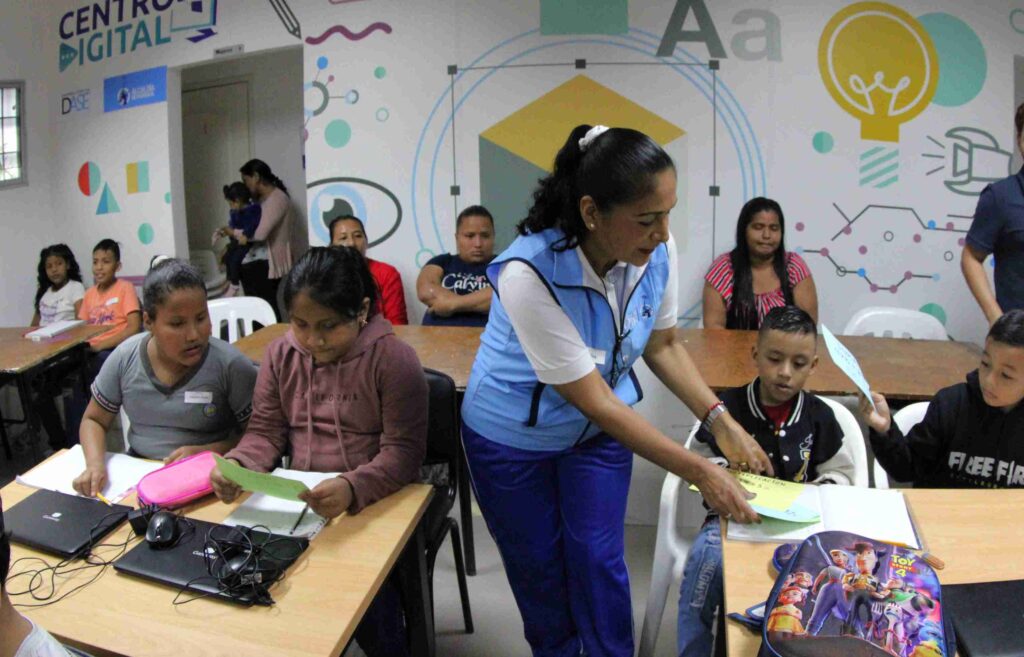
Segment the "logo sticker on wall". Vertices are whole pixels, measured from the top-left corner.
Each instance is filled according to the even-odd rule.
[[[64,94],[61,97],[61,115],[65,116],[69,114],[88,111],[90,98],[90,89],[84,89]]]
[[[63,13],[57,23],[57,30],[61,40],[59,47],[59,70],[63,72],[74,64],[82,65],[170,43],[177,34],[184,34],[188,41],[196,43],[217,34],[213,29],[217,21],[217,0],[142,0],[107,2],[94,1]]]
[[[111,112],[149,104],[160,103],[166,101],[167,95],[166,82],[168,69],[164,66],[130,73],[124,75],[111,77],[104,80],[104,112]]]

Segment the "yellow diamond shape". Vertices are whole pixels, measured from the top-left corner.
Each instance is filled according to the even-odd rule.
[[[578,75],[510,115],[480,135],[546,171],[551,171],[555,155],[573,128],[581,124],[602,124],[611,127],[631,128],[643,132],[663,146],[685,134],[683,130],[627,98],[583,75]]]

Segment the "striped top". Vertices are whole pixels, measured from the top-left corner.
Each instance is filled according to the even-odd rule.
[[[714,260],[705,277],[705,281],[713,287],[723,298],[728,313],[733,293],[733,271],[729,251],[719,256]],[[755,303],[758,315],[758,326],[768,312],[774,308],[785,306],[785,300],[781,287],[770,292],[762,294],[755,294]],[[812,276],[804,260],[794,252],[786,252],[787,271],[791,289],[795,288],[798,283]]]

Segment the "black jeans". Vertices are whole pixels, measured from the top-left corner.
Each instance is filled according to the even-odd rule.
[[[269,262],[265,260],[257,260],[242,265],[241,272],[241,280],[244,291],[247,296],[253,296],[261,298],[268,302],[274,311],[276,317],[279,322],[281,315],[277,306],[277,291],[281,279],[268,279],[269,269]]]

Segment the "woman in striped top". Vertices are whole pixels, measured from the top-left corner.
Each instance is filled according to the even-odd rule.
[[[776,201],[761,196],[747,202],[741,210],[737,224],[735,249],[715,259],[705,277],[703,296],[704,327],[757,330],[763,318],[771,309],[787,305],[795,305],[806,311],[817,323],[817,304],[816,289],[810,272],[804,260],[797,254],[784,250],[784,217],[781,207]]]

